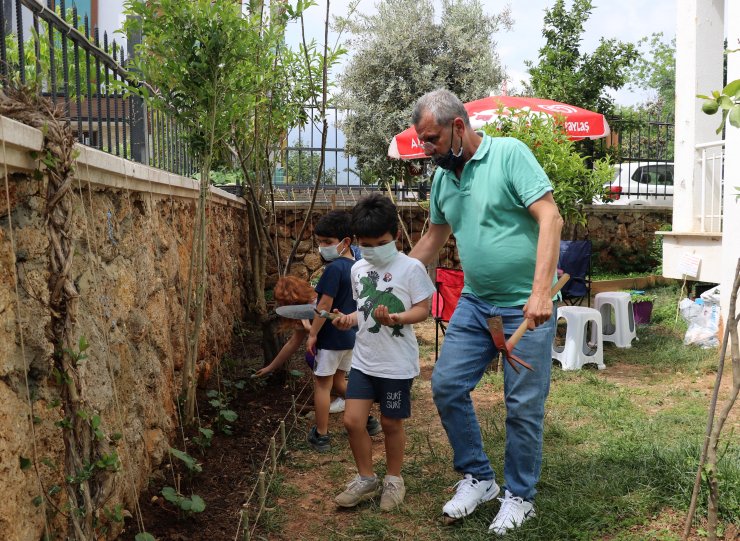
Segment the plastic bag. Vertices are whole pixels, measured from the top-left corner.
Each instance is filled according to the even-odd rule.
[[[688,324],[688,328],[684,337],[684,345],[695,344],[705,349],[719,346],[718,332],[720,315],[719,296],[719,288],[717,287],[703,293],[700,298],[695,301],[685,298],[679,303],[679,309],[682,316]]]

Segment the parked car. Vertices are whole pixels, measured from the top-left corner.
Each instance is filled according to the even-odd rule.
[[[615,174],[611,182],[605,185],[607,192],[608,204],[619,205],[640,205],[673,206],[674,166],[673,162],[626,162],[614,165]],[[597,204],[604,204],[600,200]]]

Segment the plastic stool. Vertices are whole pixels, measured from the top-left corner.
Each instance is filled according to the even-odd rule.
[[[597,309],[577,306],[562,306],[557,308],[557,318],[563,318],[566,322],[566,335],[564,347],[556,347],[553,343],[552,350],[552,358],[559,361],[563,370],[579,370],[584,364],[595,363],[598,369],[604,369],[601,313]],[[591,329],[587,336],[588,323],[591,323]],[[595,344],[595,350],[592,349]]]
[[[617,347],[624,348],[630,348],[632,340],[637,338],[633,310],[630,293],[626,292],[606,292],[595,295],[595,308],[600,311],[603,323],[603,340],[613,342]],[[611,317],[612,309],[614,314],[614,322]]]

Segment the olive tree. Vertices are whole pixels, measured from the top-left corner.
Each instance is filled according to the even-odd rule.
[[[503,78],[503,71],[495,49],[494,34],[512,27],[508,8],[497,15],[487,15],[480,0],[443,0],[438,19],[433,0],[386,0],[378,4],[376,13],[372,15],[357,14],[350,20],[340,20],[346,27],[348,34],[347,42],[354,53],[339,80],[340,92],[336,102],[348,111],[341,126],[347,138],[346,153],[357,157],[357,166],[364,182],[372,183],[403,174],[404,163],[386,158],[387,148],[393,136],[408,127],[415,102],[424,93],[442,87],[449,89],[465,101],[482,98],[497,90]]]

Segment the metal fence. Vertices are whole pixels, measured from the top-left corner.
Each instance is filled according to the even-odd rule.
[[[97,28],[91,28],[88,14],[79,17],[76,5],[68,9],[66,0],[0,0],[0,12],[3,22],[0,32],[0,75],[4,86],[14,79],[23,84],[34,83],[39,91],[63,108],[79,142],[106,152],[189,177],[198,169],[187,142],[190,135],[169,114],[148,109],[140,97],[123,92],[123,83],[132,81],[126,64],[141,36],[127,36],[125,48]],[[592,157],[610,156],[615,166],[615,174],[610,186],[614,203],[671,205],[673,190],[673,122],[639,115],[625,115],[608,118],[613,133],[609,138],[597,141],[581,150]],[[309,106],[306,111],[309,123],[291,130],[273,179],[277,197],[292,200],[306,200],[315,181],[321,153],[321,131],[315,120],[317,111]],[[327,111],[329,127],[325,152],[324,177],[321,188],[334,198],[344,193],[386,189],[385,185],[362,185],[355,159],[345,153],[345,139],[340,127],[344,111],[330,107]],[[392,185],[391,189],[399,200],[426,199],[429,177],[418,177],[415,186]]]
[[[612,132],[608,138],[580,143],[578,150],[592,162],[597,158],[608,157],[614,165],[614,175],[609,187],[611,204],[672,206],[673,184],[673,159],[674,125],[672,119],[662,119],[646,114],[624,114],[607,118]],[[320,153],[320,130],[314,123],[290,131],[287,147],[283,151],[282,166],[277,169],[274,182],[278,199],[303,200],[308,197],[317,173]],[[339,127],[344,112],[330,108],[327,115],[330,120],[330,131],[327,144],[322,187],[326,192],[335,192],[339,195],[326,195],[329,198],[343,197],[343,193],[385,189],[385,186],[363,185],[354,159],[345,154],[344,135]],[[426,199],[429,189],[430,180],[428,176],[418,177],[414,186],[392,185],[391,189],[399,200]],[[310,119],[314,116],[314,109],[306,109]]]
[[[345,150],[345,136],[340,127],[341,122],[347,111],[328,106],[326,113],[328,127],[323,174],[320,187],[322,191],[321,198],[327,202],[340,201],[351,201],[365,193],[381,190],[390,190],[398,201],[426,200],[429,190],[429,179],[421,178],[412,186],[404,186],[403,181],[394,180],[391,184],[364,184],[361,179],[361,173],[355,157],[348,155]],[[286,146],[282,149],[280,163],[276,170],[273,180],[276,200],[304,201],[310,199],[311,193],[318,171],[321,153],[322,128],[316,108],[309,106],[306,110],[308,122],[291,130],[288,134]]]
[[[191,176],[197,167],[186,143],[188,134],[166,113],[148,110],[141,98],[125,93],[122,84],[132,80],[126,66],[138,40],[135,36],[129,36],[126,49],[103,32],[102,39],[98,28],[91,28],[88,15],[79,18],[76,4],[69,8],[66,1],[13,0],[0,2],[0,16],[3,22],[0,32],[0,75],[4,86],[15,80],[23,85],[34,84],[37,90],[63,108],[79,142],[106,152],[186,176]],[[9,13],[6,8],[9,3],[13,8]]]
[[[612,204],[672,206],[673,198],[674,170],[673,158],[674,146],[674,121],[670,118],[659,118],[653,115],[636,113],[609,117],[608,121],[611,128],[611,135],[594,143],[593,157],[609,157],[614,166],[614,176],[609,186],[610,197]]]

